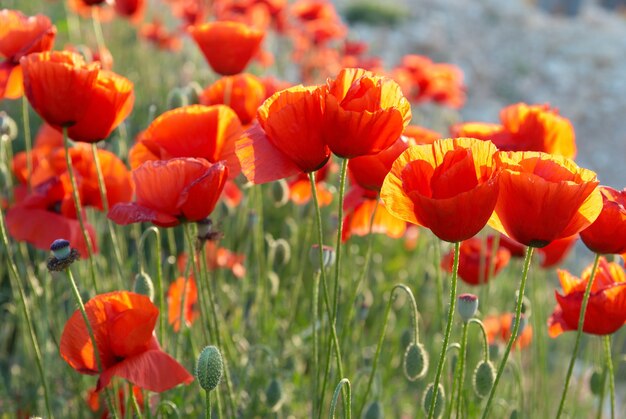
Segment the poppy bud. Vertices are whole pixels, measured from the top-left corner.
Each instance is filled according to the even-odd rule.
[[[282,386],[279,380],[275,378],[273,378],[267,388],[265,393],[266,397],[266,403],[268,407],[272,410],[274,410],[278,408],[282,399],[283,394],[282,391]]]
[[[47,264],[48,271],[62,271],[69,267],[73,262],[79,259],[79,252],[75,249],[70,247],[70,241],[63,239],[55,239],[50,247],[52,254],[48,259]]]
[[[363,415],[363,419],[380,419],[384,418],[384,414],[382,404],[378,401],[374,401],[369,404]]]
[[[598,370],[594,370],[590,377],[589,382],[590,389],[592,394],[599,396],[602,392],[604,384],[604,378],[602,372]]]
[[[184,92],[187,97],[187,101],[189,105],[200,104],[200,96],[203,90],[201,86],[196,82],[192,81],[184,88]]]
[[[326,268],[334,264],[336,255],[334,248],[330,246],[323,245],[321,250],[322,254],[323,263],[323,267]],[[309,255],[309,258],[313,266],[316,271],[322,269],[319,265],[319,245],[312,245]]]
[[[411,343],[407,348],[404,355],[404,371],[406,378],[410,381],[414,381],[424,376],[428,369],[428,354],[421,343]]]
[[[213,346],[208,346],[203,349],[196,364],[195,375],[201,387],[206,391],[212,391],[219,385],[223,372],[223,362],[222,357],[217,347]]]
[[[482,398],[488,395],[494,383],[495,379],[495,371],[493,366],[490,361],[481,361],[474,372],[473,382],[474,386],[474,390],[477,395]]]
[[[133,292],[147,296],[152,302],[154,299],[154,289],[153,282],[151,278],[148,274],[144,272],[139,272],[135,277],[133,288]]]
[[[457,306],[458,312],[462,319],[464,323],[468,323],[471,318],[473,318],[477,310],[479,301],[477,296],[473,294],[466,293],[462,294],[458,297],[458,304]]]
[[[10,117],[9,117],[7,113],[3,111],[4,112],[0,112],[0,140],[4,140],[7,139],[12,141],[16,138],[17,134],[17,126],[14,120]]]
[[[519,417],[519,413],[517,409],[513,409],[510,414],[509,419],[518,419]]]
[[[442,415],[445,404],[445,398],[443,384],[439,384],[435,404],[433,417],[438,418]],[[430,383],[425,391],[424,396],[422,403],[423,410],[428,415],[430,408],[432,402],[434,385]]]
[[[200,220],[196,222],[197,230],[197,240],[202,244],[206,241],[216,241],[222,238],[223,234],[213,228],[213,223],[211,219],[207,217],[207,218]]]
[[[189,105],[188,97],[183,89],[179,88],[173,88],[168,94],[166,104],[166,108],[169,110]]]
[[[273,253],[274,251],[274,261],[284,266],[288,264],[291,257],[291,247],[289,243],[284,239],[281,238],[274,241],[272,248]]]
[[[272,183],[269,189],[269,194],[276,208],[279,208],[285,205],[289,200],[289,187],[287,183],[284,179],[281,179]]]

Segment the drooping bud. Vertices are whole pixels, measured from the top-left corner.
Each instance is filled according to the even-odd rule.
[[[334,264],[336,255],[335,250],[332,246],[323,245],[321,250],[323,263],[323,268],[328,268]],[[315,270],[317,271],[321,269],[320,264],[319,254],[320,250],[319,245],[311,245],[311,249],[309,254],[309,258]]]
[[[274,252],[274,259],[275,263],[285,266],[289,263],[291,256],[291,247],[288,241],[282,238],[278,238],[280,239],[275,240],[272,247],[272,251]]]
[[[590,389],[592,394],[599,396],[602,392],[604,384],[603,376],[602,371],[598,370],[594,370],[590,377],[589,382]]]
[[[465,293],[460,295],[459,294],[457,308],[458,312],[464,323],[468,323],[471,318],[473,318],[478,308],[478,297],[473,294]]]
[[[52,255],[47,259],[47,267],[49,271],[62,271],[68,268],[72,263],[80,258],[78,250],[70,247],[70,242],[64,239],[57,239],[51,244],[50,249],[52,251]]]
[[[279,208],[285,205],[289,200],[290,195],[288,183],[283,179],[273,182],[268,190],[271,200],[273,201],[276,208]]]
[[[183,89],[187,97],[188,105],[200,104],[200,96],[203,90],[199,83],[192,81]]]
[[[153,282],[150,276],[145,272],[139,272],[135,277],[133,288],[133,292],[147,296],[152,302],[154,299],[154,287]]]
[[[439,418],[442,414],[445,407],[445,398],[444,389],[441,383],[438,385],[438,389],[435,404],[433,418]],[[425,413],[428,415],[432,401],[434,389],[434,383],[430,383],[427,387],[423,397],[422,406]]]
[[[404,355],[404,374],[409,381],[414,381],[424,376],[428,369],[429,359],[428,354],[421,343],[411,343],[407,348]]]
[[[169,110],[189,105],[188,98],[184,90],[177,87],[170,90],[167,97],[166,106],[167,110]]]
[[[13,141],[17,136],[18,131],[17,129],[17,125],[15,122],[6,112],[2,111],[0,114],[0,140],[8,140]]]
[[[384,417],[383,407],[381,403],[379,401],[375,401],[370,403],[364,412],[363,416],[361,417],[364,419],[383,419]]]
[[[272,410],[276,410],[280,405],[283,395],[282,390],[282,386],[279,380],[275,378],[273,378],[267,388],[265,393],[266,397],[266,403],[268,407]]]
[[[473,380],[474,390],[477,395],[482,398],[488,395],[494,383],[495,379],[495,370],[491,362],[483,360],[479,363],[474,372]]]
[[[216,346],[207,346],[202,351],[197,361],[195,371],[195,375],[201,387],[206,391],[212,391],[219,385],[223,372],[223,362],[221,354]]]

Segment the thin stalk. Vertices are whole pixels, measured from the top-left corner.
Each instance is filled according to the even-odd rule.
[[[607,371],[609,382],[610,397],[611,409],[611,419],[615,419],[615,391],[614,372],[612,359],[611,348],[611,335],[606,335],[603,337]]]
[[[336,251],[335,276],[334,291],[333,314],[331,321],[335,325],[336,323],[339,301],[339,283],[341,271],[341,250],[343,223],[343,208],[348,159],[343,159],[342,162],[340,174],[339,199],[338,212],[338,222],[335,253]]]
[[[467,349],[467,345],[468,323],[464,322],[463,325],[462,337],[460,345],[460,357],[458,369],[459,369],[458,376],[458,388],[456,410],[456,417],[461,418],[460,414],[461,410],[462,392],[464,382],[465,368],[465,361]]]
[[[446,329],[445,329],[443,342],[437,369],[433,385],[433,391],[432,400],[429,409],[428,417],[433,419],[434,415],[436,402],[439,389],[439,385],[445,361],[445,357],[452,327],[454,310],[455,310],[457,282],[460,248],[460,242],[456,242],[454,245],[454,257],[450,293],[450,300],[448,312]],[[437,261],[437,265],[439,265],[439,261]]]
[[[444,311],[443,304],[443,282],[441,264],[441,244],[438,238],[433,235],[434,245],[434,255],[435,275],[436,299],[437,317],[437,321],[440,327],[442,326],[441,323],[443,316]]]
[[[206,407],[206,417],[207,419],[211,419],[212,418],[211,399],[210,394],[212,393],[209,391],[205,391]]]
[[[133,390],[133,386],[129,383],[130,395],[131,401],[133,409],[134,410],[137,417],[137,418],[142,419],[143,417],[138,402],[136,398]]]
[[[139,240],[138,248],[140,267],[140,272],[145,272],[145,267],[144,244],[147,237],[150,233],[154,233],[155,237],[157,262],[157,287],[159,310],[159,336],[161,339],[161,344],[164,349],[164,328],[165,304],[163,284],[162,280],[161,249],[161,241],[159,229],[155,226],[151,226],[142,233]]]
[[[23,126],[25,142],[26,154],[27,176],[27,184],[28,192],[31,192],[32,187],[31,180],[32,175],[33,171],[32,152],[32,142],[29,121],[28,101],[25,94],[22,97],[22,114]]]
[[[474,323],[478,325],[481,330],[483,339],[483,358],[485,362],[489,362],[489,351],[487,334],[483,323],[479,319],[473,318],[474,319],[470,319],[469,324]]]
[[[37,368],[44,391],[44,397],[47,414],[51,419],[53,416],[50,404],[49,390],[44,371],[42,357],[38,341],[30,314],[30,310],[26,298],[24,290],[20,281],[20,277],[12,255],[10,250],[7,232],[5,226],[4,214],[0,206],[0,230],[2,237],[2,241],[6,251],[6,256],[8,260],[9,272],[17,286],[24,315],[28,329],[28,333],[35,357]]]
[[[192,239],[190,230],[191,228],[191,224],[183,225],[184,234],[188,246],[187,253],[187,260],[184,275],[183,286],[181,294],[179,317],[179,329],[176,337],[175,352],[177,354],[181,341],[181,337],[185,328],[187,325],[185,313],[185,306],[187,290],[189,285],[189,277],[192,273],[193,259],[195,253],[194,244]]]
[[[580,311],[575,344],[572,353],[562,393],[556,418],[560,418],[563,411],[571,377],[578,352],[580,343],[582,336],[585,316],[588,303],[599,261],[601,255],[596,253],[591,273],[584,293]]]
[[[312,308],[313,314],[313,326],[312,330],[313,336],[313,369],[312,392],[313,397],[312,410],[312,417],[315,417],[316,406],[315,401],[318,388],[319,372],[319,344],[318,340],[319,304],[320,270],[315,273]],[[319,268],[323,270],[323,266]]]
[[[345,388],[344,397],[347,397],[347,403],[344,403],[347,407],[345,411],[345,415],[346,419],[351,419],[351,407],[350,409],[351,401],[351,386],[350,381],[346,378],[342,378],[336,387],[333,396],[331,403],[329,415],[329,419],[334,419],[335,415],[336,405],[339,395],[340,391]]]
[[[96,294],[98,293],[95,265],[93,254],[94,254],[91,238],[88,233],[83,219],[82,206],[78,192],[78,188],[71,160],[69,145],[69,139],[67,133],[67,127],[63,127],[62,131],[63,133],[66,163],[69,176],[72,187],[72,195],[76,212],[76,215],[80,225],[83,237],[87,247],[90,272],[93,286]]]
[[[487,419],[491,404],[494,398],[496,389],[503,372],[511,349],[517,337],[519,330],[524,293],[526,282],[534,248],[528,245],[526,252],[522,276],[518,293],[518,297],[515,318],[515,322],[501,361],[497,371],[495,380],[490,392],[482,417],[483,419]]]
[[[600,393],[598,399],[598,406],[596,415],[596,419],[602,419],[602,412],[604,403],[605,391],[605,386],[606,377],[608,373],[607,369],[605,365],[602,371]]]
[[[91,7],[92,13],[92,21],[94,32],[96,39],[96,43],[98,48],[98,52],[101,53],[106,49],[104,38],[100,21],[99,16],[99,8],[93,6]]]

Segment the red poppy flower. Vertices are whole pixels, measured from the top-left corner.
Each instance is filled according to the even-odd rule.
[[[165,160],[180,157],[188,157],[201,158],[213,163],[223,160],[228,168],[230,179],[235,178],[241,171],[238,159],[235,153],[235,142],[243,133],[241,125],[235,113],[229,107],[222,105],[207,106],[201,105],[191,105],[167,111],[154,120],[147,129],[138,136],[136,144],[132,147],[129,153],[129,160],[132,168],[137,168],[146,161],[157,160]]]
[[[128,203],[119,203],[112,207],[107,217],[119,224],[124,225],[139,222],[151,222],[156,225],[164,227],[176,226],[183,221],[198,221],[207,217],[213,210],[220,196],[227,178],[228,170],[223,162],[212,164],[203,159],[189,158],[176,158],[171,160],[159,161],[148,161],[132,172],[133,179],[136,186],[136,202]]]
[[[348,165],[351,180],[363,188],[375,191],[379,191],[385,178],[391,169],[393,163],[399,155],[409,147],[409,141],[406,137],[401,136],[388,148],[376,154],[372,155],[357,157],[349,160]]]
[[[289,191],[289,198],[295,205],[306,205],[312,198],[312,191],[309,176],[303,173],[296,176],[294,180],[289,181],[288,185]],[[316,173],[315,180],[317,196],[320,207],[329,206],[333,198],[333,192],[327,187],[326,180],[330,171],[336,172],[336,166],[331,159],[320,169]]]
[[[501,152],[496,156],[502,171],[500,178],[500,192],[494,213],[489,223],[495,229],[524,245],[536,247],[543,247],[555,240],[571,236],[589,226],[598,216],[602,208],[602,198],[597,186],[596,174],[589,170],[580,168],[573,162],[566,158],[538,152]]]
[[[608,263],[605,258],[601,258],[593,282],[583,325],[583,331],[590,334],[605,335],[614,333],[626,322],[626,274],[621,266],[616,263]],[[584,270],[580,279],[575,277],[565,270],[559,270],[558,273],[564,296],[555,291],[557,306],[548,321],[548,332],[551,337],[555,337],[566,331],[577,330],[582,302],[585,289],[590,278],[592,267],[590,266]]]
[[[152,43],[160,49],[172,51],[176,51],[180,49],[182,45],[180,38],[174,33],[169,32],[167,29],[159,19],[154,18],[151,22],[143,24],[140,29],[139,32],[140,37]]]
[[[250,27],[242,23],[230,21],[218,21],[190,27],[189,31],[203,53],[209,64],[215,72],[221,75],[234,75],[243,71],[252,57],[257,53],[264,36],[264,32]]]
[[[183,288],[185,289],[184,306],[183,314],[186,326],[190,326],[198,317],[199,313],[196,307],[198,299],[198,295],[196,283],[192,276],[186,279],[180,276],[171,284],[167,292],[168,310],[168,323],[172,325],[175,332],[180,331],[180,323],[181,307]]]
[[[600,186],[599,189],[602,196],[603,206],[601,213],[595,221],[587,228],[581,232],[581,238],[584,244],[591,250],[597,253],[606,254],[621,254],[626,252],[626,190],[618,191],[610,187]]]
[[[544,247],[536,249],[536,252],[543,256],[540,266],[547,269],[560,264],[568,255],[580,235],[576,234],[572,236],[552,241],[551,243]],[[524,258],[527,247],[511,239],[504,235],[500,235],[500,246],[508,249],[512,257],[520,258]]]
[[[330,157],[330,151],[324,140],[321,129],[323,114],[323,104],[317,87],[294,86],[288,89],[278,92],[264,102],[258,110],[258,124],[253,125],[236,144],[236,153],[241,163],[243,173],[250,181],[256,184],[264,183],[302,173],[308,173],[319,169],[324,166]]]
[[[85,309],[94,334],[98,351],[102,366],[102,371],[98,371],[93,346],[83,318],[79,310],[75,311],[64,327],[60,344],[60,353],[64,360],[74,369],[81,373],[93,375],[100,373],[97,385],[97,390],[107,387],[114,375],[123,378],[140,387],[151,391],[162,392],[180,384],[193,382],[193,378],[179,363],[161,349],[153,333],[159,312],[157,308],[146,296],[124,291],[118,291],[95,296],[85,304]]]
[[[409,125],[405,127],[403,132],[403,136],[407,137],[415,142],[415,144],[432,144],[435,140],[443,138],[439,132],[415,125]]]
[[[243,278],[246,273],[246,269],[243,264],[245,260],[245,254],[241,254],[235,253],[223,247],[219,247],[216,242],[208,241],[204,247],[208,270],[225,269],[230,270],[236,278]],[[178,271],[182,274],[185,270],[185,266],[187,262],[187,253],[181,253],[177,260]]]
[[[474,139],[458,138],[454,139],[437,140],[431,145],[416,145],[403,152],[394,163],[390,172],[385,179],[381,192],[381,197],[389,212],[402,220],[429,228],[440,239],[451,242],[457,242],[469,239],[478,233],[489,220],[498,198],[498,170],[495,160],[496,148],[492,143]]]
[[[491,280],[490,274],[493,273],[493,277],[497,276],[500,271],[508,264],[511,256],[510,252],[505,247],[499,247],[494,251],[494,236],[488,236],[486,247],[484,238],[474,237],[461,243],[459,260],[458,273],[459,277],[466,283],[470,285],[478,285],[486,283]],[[442,258],[441,265],[447,272],[452,272],[454,257],[454,253],[452,250]]]
[[[518,103],[503,108],[500,113],[501,124],[494,124],[475,122],[471,122],[454,125],[451,129],[453,135],[466,136],[493,141],[502,151],[536,151],[559,155],[573,159],[576,155],[576,149],[574,128],[569,120],[559,115],[557,109],[552,109],[547,105],[528,105],[524,103]]]
[[[246,125],[252,122],[256,115],[257,110],[265,98],[265,89],[263,83],[254,75],[245,73],[233,76],[226,76],[221,78],[204,90],[200,96],[201,104],[208,105],[225,104],[232,108],[239,118],[242,124]]]
[[[483,322],[487,336],[488,342],[490,345],[501,344],[506,344],[510,338],[511,332],[511,326],[515,317],[515,313],[506,313],[508,314],[486,316],[483,320]],[[520,349],[529,346],[532,341],[533,331],[531,324],[526,323],[525,327],[515,340],[513,348]]]
[[[100,409],[102,405],[101,400],[102,392],[97,392],[95,387],[87,393],[87,404],[92,412],[97,413]],[[126,411],[126,405],[127,399],[125,386],[121,386],[118,391],[118,399],[117,408],[123,418]],[[144,400],[143,393],[140,387],[132,385],[132,389],[133,393],[142,412],[144,408]],[[111,416],[106,404],[101,415],[101,419],[107,419]]]
[[[23,93],[22,71],[19,62],[22,57],[31,53],[47,51],[52,49],[56,33],[56,28],[46,16],[40,14],[30,17],[23,15],[20,11],[4,9],[0,11],[0,57],[6,58],[4,62],[0,63],[0,100],[4,98],[13,99],[21,97]]]
[[[115,0],[114,7],[117,14],[123,17],[130,19],[132,22],[137,23],[142,19],[145,6],[145,0]]]
[[[378,153],[390,147],[400,136],[411,118],[410,104],[404,97],[397,83],[388,78],[375,75],[362,69],[343,69],[334,80],[329,80],[322,91],[325,102],[323,133],[325,140],[332,152],[341,157],[350,158]]]
[[[299,0],[291,5],[290,10],[290,14],[297,20],[297,24],[293,31],[293,35],[302,44],[304,40],[311,47],[320,46],[325,44],[334,39],[342,39],[345,35],[348,29],[342,23],[334,5],[331,1],[325,0]]]

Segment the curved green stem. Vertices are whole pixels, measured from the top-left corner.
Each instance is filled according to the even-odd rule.
[[[164,348],[164,317],[166,312],[165,309],[164,292],[162,280],[161,249],[161,241],[159,229],[155,226],[151,226],[144,231],[140,237],[138,245],[139,261],[140,264],[139,269],[141,273],[145,272],[145,266],[144,243],[150,233],[154,233],[156,245],[157,269],[157,287],[159,310],[160,313],[159,318],[159,336],[161,340],[161,344]]]
[[[460,347],[460,358],[458,368],[459,369],[458,376],[458,390],[457,394],[456,415],[457,418],[460,418],[462,393],[465,371],[465,361],[467,349],[467,343],[468,323],[464,322],[463,324],[462,337]],[[454,395],[451,396],[454,397]]]
[[[345,187],[348,159],[343,159],[342,162],[340,174],[339,199],[338,212],[338,221],[336,243],[335,252],[336,250],[335,277],[334,290],[333,315],[331,320],[334,325],[336,321],[339,303],[339,283],[341,272],[341,257],[342,253],[341,251],[343,223],[343,208]]]
[[[445,356],[451,332],[456,301],[457,278],[460,252],[460,242],[456,242],[454,245],[454,257],[450,293],[450,300],[448,312],[446,329],[445,329],[443,342],[437,369],[433,385],[433,391],[432,400],[429,409],[428,417],[430,418],[434,417],[435,408],[439,386],[445,360]]]
[[[569,386],[570,380],[576,360],[583,331],[584,320],[589,299],[595,276],[599,262],[600,254],[596,254],[595,257],[591,273],[585,289],[581,305],[575,344],[572,353],[568,368],[556,418],[560,418],[562,414]]]
[[[28,101],[25,94],[22,97],[22,115],[24,135],[25,140],[27,173],[27,186],[29,193],[32,188],[31,180],[33,171],[32,152],[32,143],[29,120]]]
[[[518,294],[514,324],[502,359],[499,365],[494,383],[490,391],[488,399],[483,412],[482,418],[486,419],[490,409],[491,404],[494,398],[496,389],[505,367],[511,349],[517,337],[519,331],[523,300],[525,287],[533,251],[534,247],[528,246],[526,250],[526,254],[524,262],[524,266]]]
[[[133,389],[133,385],[129,383],[129,388],[131,401],[133,409],[135,412],[137,418],[142,419],[143,419],[143,416],[137,400],[134,393]]]
[[[338,384],[335,389],[331,403],[329,414],[329,418],[332,419],[335,417],[336,404],[339,396],[340,391],[345,387],[346,391],[345,390],[344,394],[347,399],[345,415],[346,419],[351,419],[351,385],[349,379],[343,378]]]
[[[488,339],[486,331],[483,323],[479,319],[473,318],[474,319],[470,319],[469,324],[474,323],[478,325],[481,330],[483,339],[483,358],[485,362],[489,362],[489,354]]]
[[[612,359],[611,348],[611,335],[606,335],[603,337],[607,371],[609,382],[610,397],[611,409],[611,419],[615,419],[615,391],[614,372]]]

